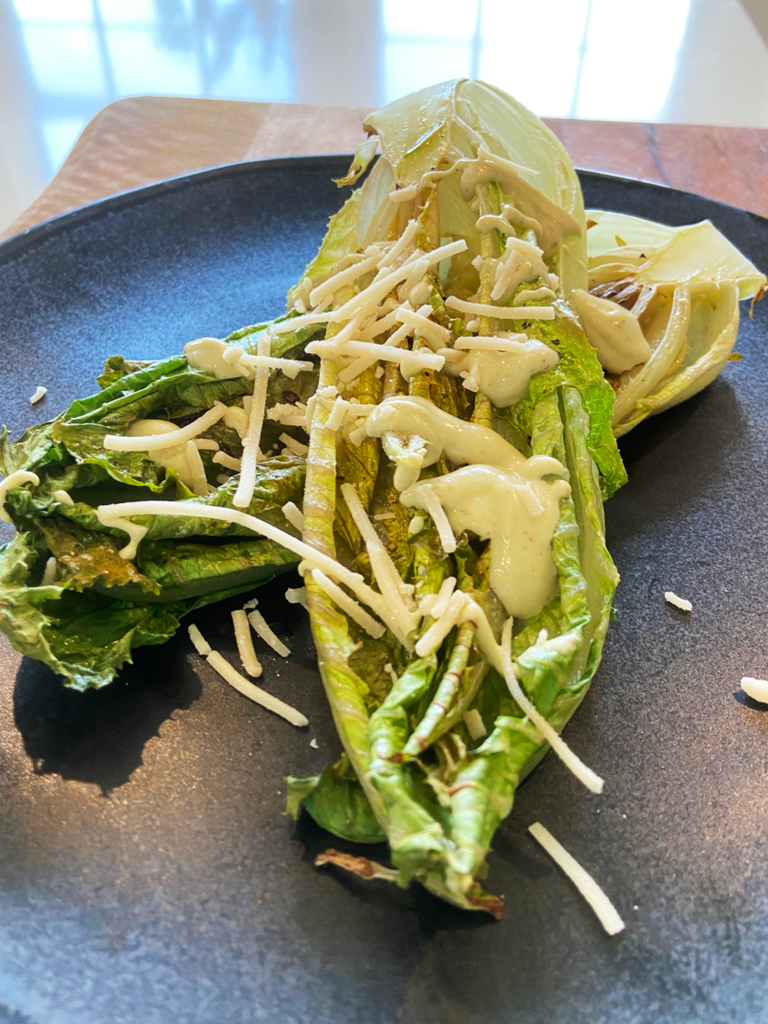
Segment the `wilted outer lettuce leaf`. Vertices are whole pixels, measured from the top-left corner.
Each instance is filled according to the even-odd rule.
[[[346,755],[342,755],[341,761],[326,767],[320,775],[300,779],[290,776],[285,779],[288,789],[287,812],[296,818],[302,804],[320,826],[338,837],[352,842],[367,843],[378,843],[386,840],[386,835],[379,824]]]
[[[419,182],[423,174],[437,167],[442,160],[444,168],[458,154],[470,158],[476,155],[478,136],[492,152],[522,166],[522,176],[576,219],[583,229],[581,235],[568,235],[560,246],[559,271],[564,295],[574,288],[586,288],[586,248],[584,206],[579,181],[566,150],[547,126],[524,106],[500,90],[481,81],[456,80],[443,83],[417,92],[377,110],[367,118],[366,127],[379,134],[383,157],[393,167],[395,179],[402,185]]]

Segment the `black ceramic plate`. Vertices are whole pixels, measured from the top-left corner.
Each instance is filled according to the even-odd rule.
[[[601,799],[586,792],[553,756],[535,771],[495,840],[488,887],[507,896],[503,922],[455,910],[416,888],[407,892],[313,868],[312,859],[330,840],[306,818],[296,826],[283,816],[284,774],[316,772],[340,750],[317,675],[305,612],[282,601],[285,580],[261,592],[262,608],[296,654],[287,662],[266,655],[265,684],[310,716],[310,730],[298,731],[248,702],[218,679],[181,636],[164,647],[141,650],[120,680],[101,692],[70,693],[48,671],[3,647],[0,676],[0,1020],[44,1024],[289,1024],[645,1024],[768,1020],[768,716],[738,695],[740,676],[768,672],[766,613],[768,467],[766,312],[758,308],[754,322],[744,318],[737,348],[745,355],[701,396],[637,429],[623,444],[631,481],[607,506],[609,545],[622,576],[602,667],[566,735],[579,754],[608,781]],[[342,157],[232,166],[117,197],[34,229],[0,247],[2,418],[14,433],[90,393],[104,356],[157,357],[178,352],[187,340],[276,315],[343,197],[329,181],[348,165]],[[710,217],[757,265],[768,268],[768,223],[747,213],[656,186],[583,174],[587,203],[679,224]],[[603,884],[628,924],[622,937],[608,939],[574,888],[525,832],[539,818]],[[225,654],[234,652],[228,606],[204,612],[206,634]],[[664,605],[666,588],[694,601],[690,617]],[[40,382],[50,389],[43,403],[30,409],[28,398]]]

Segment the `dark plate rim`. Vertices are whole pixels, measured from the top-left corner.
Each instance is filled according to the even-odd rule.
[[[0,261],[4,261],[31,246],[85,221],[138,205],[158,195],[197,185],[206,181],[243,175],[262,169],[269,170],[285,168],[331,166],[341,161],[352,161],[353,154],[335,153],[268,158],[224,163],[164,179],[134,188],[113,193],[44,220],[0,242]],[[768,226],[768,218],[743,208],[695,193],[673,188],[665,184],[628,176],[576,167],[580,179],[607,180],[632,186],[639,186],[645,190],[661,190],[667,193],[675,192],[688,198],[699,199],[731,212],[736,211]]]

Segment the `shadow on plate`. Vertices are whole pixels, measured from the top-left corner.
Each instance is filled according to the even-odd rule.
[[[17,674],[14,692],[14,720],[23,740],[25,750],[39,774],[57,774],[65,779],[97,784],[105,795],[126,782],[141,763],[144,745],[176,710],[188,708],[201,694],[201,683],[181,655],[178,644],[172,642],[161,647],[147,648],[136,651],[134,665],[125,667],[117,680],[100,690],[75,691],[64,686],[60,678],[40,663],[24,658]]]

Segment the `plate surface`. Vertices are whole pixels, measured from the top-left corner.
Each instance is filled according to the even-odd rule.
[[[304,818],[297,826],[283,816],[285,773],[313,774],[340,749],[319,683],[305,612],[282,600],[285,579],[260,591],[261,607],[295,653],[288,662],[265,655],[265,685],[308,714],[311,728],[300,732],[249,703],[215,676],[182,636],[163,647],[143,649],[117,683],[100,692],[70,693],[44,668],[3,647],[0,662],[0,1022],[51,1024],[290,1024],[663,1024],[768,1020],[768,716],[738,693],[740,676],[768,673],[765,510],[768,506],[767,311],[758,307],[754,321],[744,318],[737,347],[745,356],[699,397],[635,430],[622,444],[631,480],[607,505],[608,543],[622,576],[602,667],[567,732],[569,744],[608,781],[602,798],[587,793],[551,755],[521,788],[515,810],[496,836],[488,887],[507,896],[503,922],[447,907],[417,887],[407,892],[313,868],[313,856],[328,844],[346,848]],[[186,341],[276,315],[343,197],[329,181],[348,165],[345,158],[311,158],[223,168],[111,199],[38,228],[0,247],[1,415],[13,435],[93,390],[104,356],[159,357],[178,352]],[[768,268],[768,221],[671,189],[582,174],[586,203],[680,224],[709,217],[759,266]],[[539,818],[603,884],[628,924],[624,935],[609,940],[572,886],[525,832]],[[197,615],[224,654],[235,653],[228,605]],[[664,605],[666,588],[694,601],[690,617]],[[41,382],[50,390],[34,409],[27,398]]]

